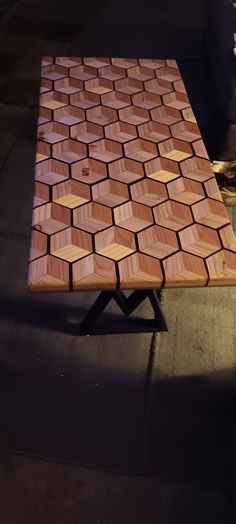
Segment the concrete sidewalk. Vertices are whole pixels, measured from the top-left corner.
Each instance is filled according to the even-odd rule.
[[[15,15],[0,31],[0,169],[0,395],[0,524],[78,524],[140,524],[146,523],[171,524],[235,524],[236,510],[234,491],[236,482],[235,419],[236,394],[235,383],[235,357],[236,292],[234,288],[203,290],[170,290],[164,292],[164,308],[170,333],[161,335],[145,334],[87,337],[75,337],[72,329],[83,309],[88,307],[94,295],[82,294],[54,294],[29,296],[26,288],[32,205],[40,54],[66,54],[75,42],[81,27],[88,27],[94,17],[107,7],[105,2],[83,4],[82,9],[72,2],[81,19],[72,19],[61,3],[56,5],[38,1],[22,3]],[[199,89],[195,87],[196,70],[185,64],[185,75],[204,130],[207,100],[204,81]],[[236,231],[236,207],[229,210]],[[143,304],[141,313],[149,313],[148,304]],[[19,453],[8,453],[6,448]]]

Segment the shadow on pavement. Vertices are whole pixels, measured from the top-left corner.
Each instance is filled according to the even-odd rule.
[[[165,478],[200,483],[222,484],[228,486],[236,484],[236,416],[236,369],[219,372],[204,376],[188,376],[167,378],[153,383],[151,399],[149,407],[149,439],[147,468],[146,473]]]

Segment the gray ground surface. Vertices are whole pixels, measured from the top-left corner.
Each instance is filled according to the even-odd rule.
[[[90,18],[106,7],[104,2],[80,6],[77,19],[72,21],[58,3],[53,22],[46,1],[21,2],[14,16],[0,30],[0,229],[0,417],[0,524],[124,524],[128,523],[189,524],[234,524],[236,520],[235,489],[236,484],[235,363],[236,288],[200,290],[165,290],[163,305],[169,328],[168,334],[154,335],[150,334],[105,336],[78,338],[67,328],[76,322],[82,310],[88,307],[94,296],[85,294],[62,294],[29,296],[26,287],[32,205],[34,164],[40,54],[66,54],[76,44],[80,27],[90,28]],[[236,231],[236,207],[229,210]],[[141,313],[149,313],[148,304],[143,304]],[[204,119],[204,106],[199,106],[199,114]],[[193,91],[193,98],[197,107],[198,100]]]

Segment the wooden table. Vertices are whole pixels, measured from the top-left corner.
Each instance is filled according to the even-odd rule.
[[[168,287],[236,285],[236,240],[205,148],[177,65],[174,60],[152,60],[144,59],[43,57],[42,62],[42,73],[35,171],[35,188],[28,284],[30,291],[52,291],[97,290],[111,292],[100,294],[100,309],[113,297],[127,314],[135,307],[135,299],[128,304],[120,290],[133,289],[137,300],[146,295],[157,304],[158,296],[152,291]]]

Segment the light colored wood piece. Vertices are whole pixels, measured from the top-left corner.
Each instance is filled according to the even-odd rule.
[[[220,235],[224,248],[236,252],[236,237],[234,233],[231,225],[229,225],[220,230]]]
[[[138,61],[137,59],[119,58],[112,58],[111,61],[113,65],[127,69],[133,66],[138,65]]]
[[[50,156],[50,144],[44,142],[40,140],[37,140],[36,153],[36,163],[38,163],[49,158]]]
[[[56,57],[55,63],[68,68],[71,68],[77,65],[81,64],[81,58],[75,57],[66,57],[62,56],[64,57]]]
[[[137,93],[143,90],[143,86],[141,81],[140,80],[136,80],[132,78],[127,77],[124,79],[118,80],[114,82],[116,90],[130,95]]]
[[[66,77],[66,78],[55,81],[54,86],[55,90],[69,95],[83,90],[83,83],[80,81],[76,79],[70,77]]]
[[[87,290],[114,289],[116,286],[116,276],[115,265],[113,261],[107,258],[100,256],[96,254],[91,254],[83,259],[78,261],[74,263],[72,268],[73,276],[73,288],[80,290]]]
[[[118,116],[117,115],[117,111],[112,108],[107,107],[103,106],[99,106],[88,110],[86,115],[88,120],[95,123],[102,125],[106,125],[111,123],[117,120]]]
[[[183,121],[175,124],[171,126],[171,130],[173,137],[183,140],[187,142],[192,142],[200,137],[200,131],[197,125],[191,122]]]
[[[162,105],[152,110],[151,111],[151,116],[154,121],[164,124],[169,126],[179,121],[181,121],[182,117],[180,111],[174,107],[170,107]]]
[[[170,93],[172,90],[172,86],[171,82],[165,81],[167,80],[162,80],[158,78],[150,80],[149,80],[145,82],[145,89],[149,92],[160,95],[165,95],[166,93]]]
[[[85,111],[80,108],[69,105],[68,106],[54,110],[54,120],[61,123],[65,124],[69,126],[79,123],[85,120]]]
[[[205,258],[219,250],[221,246],[217,232],[207,227],[198,224],[194,224],[179,233],[179,236],[182,247],[184,250],[201,257]]]
[[[207,273],[202,259],[191,254],[183,252],[179,252],[171,256],[164,260],[163,264],[165,273],[166,281],[166,287],[193,287],[204,286],[207,281]]]
[[[70,214],[69,209],[66,208],[54,203],[49,203],[36,208],[33,211],[33,218],[32,223],[34,228],[39,231],[47,234],[51,235],[63,229],[64,229],[70,225]]]
[[[99,96],[96,94],[91,92],[85,91],[81,91],[70,96],[70,101],[71,105],[84,109],[88,109],[99,105],[100,101]]]
[[[126,72],[124,68],[119,67],[112,65],[108,66],[106,66],[99,69],[98,70],[98,75],[103,78],[105,78],[111,81],[117,80],[122,78],[126,77]]]
[[[178,80],[173,83],[173,84],[175,91],[178,92],[182,93],[187,94],[186,91],[184,83],[182,80]]]
[[[75,180],[71,179],[56,185],[53,187],[52,198],[54,202],[63,206],[73,209],[78,206],[82,205],[90,200],[90,191],[89,186]]]
[[[97,72],[96,68],[86,65],[80,65],[70,69],[70,77],[73,78],[83,81],[83,82],[88,80],[92,78],[96,78],[97,74]]]
[[[58,122],[53,121],[44,124],[38,127],[38,138],[42,140],[46,141],[52,144],[59,142],[69,137],[69,130],[67,126]]]
[[[95,245],[97,253],[105,256],[114,260],[120,260],[135,251],[135,240],[132,232],[116,227],[112,227],[99,233],[95,237]]]
[[[110,162],[119,158],[122,157],[122,150],[121,145],[116,142],[107,139],[103,139],[96,142],[92,144],[89,144],[89,157],[94,158],[103,162]]]
[[[139,233],[138,234],[138,240],[140,251],[155,258],[161,259],[165,258],[175,252],[179,249],[177,237],[175,232],[168,230],[156,225],[154,225]]]
[[[229,223],[229,217],[227,213],[223,203],[213,200],[208,198],[192,206],[194,217],[197,222],[210,227],[216,229],[220,227]]]
[[[73,262],[91,253],[92,251],[92,238],[90,234],[86,232],[80,230],[76,228],[71,227],[66,229],[51,236],[51,245],[50,250],[52,255],[67,261],[69,262]]]
[[[128,190],[126,185],[114,180],[109,179],[97,184],[92,187],[92,191],[93,201],[105,205],[109,207],[114,207],[128,200],[129,196]]]
[[[147,161],[153,158],[158,155],[157,149],[155,144],[146,140],[141,139],[137,139],[132,141],[125,144],[124,147],[126,156],[135,160],[137,160],[143,162]]]
[[[57,64],[51,64],[42,67],[42,72],[41,70],[42,77],[53,81],[66,77],[68,73],[68,69],[67,68]]]
[[[212,177],[212,178],[205,182],[204,181],[204,186],[208,197],[215,199],[221,202],[223,202],[223,201],[219,188],[215,179],[215,177]]]
[[[81,159],[86,157],[87,155],[86,145],[80,142],[73,140],[68,139],[58,143],[54,145],[53,146],[53,154],[54,158],[56,158],[64,162],[69,164],[76,161],[81,160]]]
[[[194,151],[197,156],[202,157],[208,160],[209,160],[209,157],[204,144],[202,140],[203,139],[200,139],[192,143]]]
[[[101,162],[91,158],[87,158],[80,161],[73,163],[71,167],[72,178],[78,180],[82,182],[86,182],[86,184],[93,184],[99,182],[107,177],[107,169],[105,164]]]
[[[138,130],[140,137],[145,139],[146,140],[157,143],[158,142],[166,139],[170,137],[170,131],[168,126],[152,121],[150,121],[138,126]]]
[[[103,130],[102,126],[99,125],[92,122],[86,121],[83,122],[77,125],[72,126],[71,129],[71,137],[77,140],[88,144],[89,143],[93,142],[102,138],[103,138]]]
[[[131,124],[138,125],[148,121],[150,119],[148,111],[142,108],[134,106],[130,106],[128,107],[120,110],[119,113],[119,118],[120,120]]]
[[[135,285],[136,289],[160,288],[163,278],[161,269],[159,261],[140,253],[136,253],[132,255],[119,262],[119,268],[121,285],[123,289],[133,289]]]
[[[152,69],[156,69],[161,68],[166,65],[164,60],[148,59],[139,59],[140,66],[141,65]]]
[[[120,121],[118,121],[105,127],[105,131],[106,137],[112,140],[115,140],[121,143],[124,143],[137,137],[137,134],[136,127],[126,122]]]
[[[174,67],[166,65],[165,67],[160,68],[156,69],[156,77],[162,79],[162,80],[166,80],[170,82],[173,82],[181,79],[181,76],[179,70]]]
[[[140,178],[144,177],[144,171],[141,163],[124,157],[119,160],[115,161],[108,165],[109,173],[110,178],[112,178],[124,183],[128,184],[135,181],[140,179]]]
[[[180,172],[179,168],[178,163],[173,161],[166,158],[160,157],[145,163],[145,170],[148,177],[158,181],[166,183],[180,176]]]
[[[150,68],[140,65],[141,66],[136,66],[128,69],[127,71],[128,77],[133,78],[137,80],[139,80],[143,82],[147,80],[151,79],[155,77],[155,72]]]
[[[204,198],[205,194],[201,184],[188,178],[181,177],[173,181],[168,184],[168,190],[170,198],[179,202],[186,204],[190,206],[195,203]]]
[[[29,279],[28,284],[29,290],[34,291],[65,291],[69,290],[69,268],[68,264],[64,261],[56,258],[49,255],[33,260],[29,265]]]
[[[235,285],[236,277],[236,254],[226,250],[221,250],[221,251],[213,255],[207,259],[207,263],[208,269],[210,275],[210,279],[209,286],[216,285],[221,286],[231,285]]]
[[[163,96],[163,101],[166,106],[169,106],[175,108],[179,110],[182,110],[189,107],[190,105],[189,100],[186,94],[174,91]]]
[[[203,182],[211,178],[214,178],[214,175],[213,170],[210,163],[206,160],[201,158],[196,157],[192,157],[182,162],[181,163],[181,169],[183,176],[201,182]]]
[[[145,109],[148,110],[152,109],[161,105],[161,98],[159,95],[145,91],[136,94],[132,96],[132,101],[134,106],[137,106]]]
[[[109,58],[103,57],[102,58],[98,57],[90,57],[88,58],[84,58],[84,64],[89,65],[92,67],[96,68],[100,68],[106,66],[106,65],[110,65],[111,61]]]
[[[131,99],[129,95],[128,94],[115,91],[112,91],[101,96],[102,104],[109,107],[116,109],[120,109],[125,107],[131,104]]]
[[[75,209],[73,215],[73,222],[75,226],[80,228],[91,233],[96,233],[111,226],[112,226],[112,214],[111,209],[103,205],[99,204],[95,202],[91,202],[79,208]]]
[[[49,189],[48,185],[40,183],[35,181],[34,190],[34,196],[33,207],[36,207],[46,203],[49,201]]]
[[[173,201],[169,200],[165,202],[154,208],[154,215],[156,223],[157,224],[172,230],[178,231],[189,225],[193,222],[192,215],[189,206],[184,205]]]
[[[192,156],[192,152],[191,147],[188,143],[184,142],[184,141],[173,138],[172,138],[160,143],[159,146],[160,155],[166,158],[174,160],[178,162],[179,162],[191,156]]]
[[[131,185],[131,192],[132,200],[144,204],[144,205],[152,207],[168,199],[168,195],[164,184],[161,184],[160,182],[146,178],[141,181]]]
[[[49,91],[51,92],[47,92],[40,95],[40,105],[43,107],[53,110],[68,105],[68,96],[65,94],[58,91]]]
[[[58,161],[55,159],[51,158],[40,163],[36,166],[35,173],[35,181],[42,182],[49,185],[52,185],[56,183],[64,181],[65,179],[69,177],[69,171],[68,166],[64,163]]]
[[[191,107],[187,107],[189,108],[183,109],[182,113],[185,120],[190,122],[193,123],[197,123],[196,120],[195,116]]]
[[[85,81],[85,87],[86,91],[87,91],[100,95],[107,93],[113,90],[113,85],[111,81],[104,78],[98,77],[96,77],[96,78]]]
[[[137,203],[133,201],[130,201],[114,209],[114,213],[115,223],[119,226],[133,232],[137,232],[145,228],[153,223],[152,213],[150,208],[141,204]]]
[[[51,80],[49,80],[42,78],[41,81],[40,90],[40,94],[47,92],[51,90],[52,90],[52,88],[53,84]]]
[[[47,236],[44,234],[38,231],[34,230],[32,230],[31,236],[30,257],[29,256],[30,261],[31,261],[40,257],[46,254],[47,252]]]

